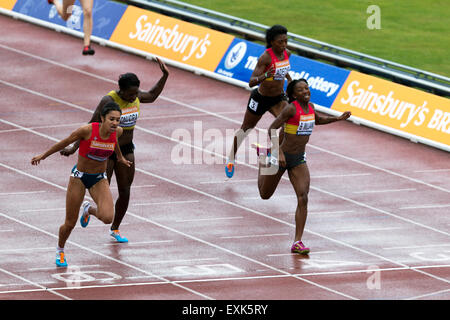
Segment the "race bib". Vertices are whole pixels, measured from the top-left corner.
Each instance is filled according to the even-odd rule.
[[[136,106],[132,106],[132,107],[122,109],[122,114],[120,118],[120,126],[126,128],[135,126],[139,115],[139,110]]]
[[[315,115],[313,114],[310,114],[306,115],[300,115],[300,119],[298,128],[297,129],[297,135],[311,135],[315,124]]]

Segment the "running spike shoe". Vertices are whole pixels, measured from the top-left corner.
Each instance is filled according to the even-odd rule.
[[[295,241],[291,248],[291,252],[294,253],[307,254],[310,252],[310,248],[305,247],[305,245],[301,242],[303,241]]]
[[[83,210],[83,212],[80,218],[80,223],[83,228],[86,228],[90,220],[90,216],[88,210],[91,205],[90,204],[88,201],[85,201],[82,206]]]
[[[86,45],[83,49],[82,54],[85,55],[93,55],[95,54],[95,50],[91,48],[91,47],[89,44],[87,47]]]
[[[64,252],[62,251],[56,253],[56,266],[59,267],[66,267],[68,266],[67,261],[65,258]]]
[[[124,237],[121,236],[119,230],[110,230],[110,235],[119,243],[127,243],[128,241],[128,239]]]
[[[232,178],[234,173],[235,168],[235,164],[234,161],[227,160],[226,166],[225,167],[225,171],[226,175],[228,178]]]

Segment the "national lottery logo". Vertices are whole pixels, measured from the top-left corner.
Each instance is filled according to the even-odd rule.
[[[228,53],[225,59],[225,63],[224,64],[226,69],[232,69],[238,65],[245,55],[245,54],[247,50],[247,46],[245,42],[241,42],[237,44],[228,52]]]

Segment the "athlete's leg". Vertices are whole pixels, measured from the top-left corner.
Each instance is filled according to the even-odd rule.
[[[68,186],[66,194],[66,215],[65,219],[64,224],[60,226],[59,230],[59,234],[58,243],[59,248],[64,248],[65,244],[77,222],[80,208],[82,202],[85,194],[85,187],[79,178],[70,177]]]
[[[288,105],[288,102],[284,100],[282,100],[270,109],[269,110],[269,111],[275,118],[278,117],[278,116],[284,108],[284,107]],[[284,131],[282,127],[279,131],[278,138],[279,136],[279,145],[281,145],[283,141],[284,137]]]
[[[307,216],[307,212],[308,196],[310,184],[310,176],[308,167],[306,163],[302,163],[288,171],[290,180],[294,188],[297,198],[297,206],[295,216],[296,228],[295,233],[295,237],[294,241],[300,241],[302,238],[304,229],[306,222]]]
[[[101,221],[106,224],[110,224],[112,222],[114,214],[114,204],[108,181],[106,179],[102,179],[89,189],[90,194],[97,206],[97,208],[89,208],[89,213],[97,217]]]
[[[92,33],[93,23],[93,18],[92,14],[93,6],[93,0],[80,0],[81,5],[83,10],[83,22],[84,42],[84,46],[89,46],[90,44],[90,38]]]
[[[235,133],[231,150],[228,157],[231,161],[235,161],[235,156],[241,144],[251,131],[257,124],[263,115],[259,115],[249,112],[251,111],[246,110],[242,124],[239,130]]]
[[[259,166],[258,173],[258,188],[261,198],[265,200],[269,199],[275,191],[285,171],[285,169],[274,167],[269,163],[269,164],[266,163],[266,159],[267,155],[265,153],[258,155]]]
[[[121,223],[125,215],[128,208],[130,198],[131,190],[131,186],[134,179],[135,171],[135,160],[134,153],[129,153],[124,155],[126,159],[132,162],[130,167],[125,166],[125,165],[120,163],[116,163],[114,170],[116,178],[119,196],[115,204],[115,213],[113,222],[111,226],[111,230],[118,230]]]

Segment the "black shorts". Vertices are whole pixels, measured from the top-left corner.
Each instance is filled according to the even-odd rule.
[[[82,172],[77,169],[77,165],[75,165],[72,169],[71,173],[71,177],[78,178],[81,180],[84,185],[86,189],[90,189],[92,187],[97,183],[103,179],[107,179],[106,173],[104,172],[102,173],[90,174]]]
[[[279,95],[274,97],[264,96],[259,93],[258,88],[253,89],[249,98],[247,106],[247,110],[252,113],[258,115],[263,115],[267,111],[277,104],[282,101],[286,101],[288,100],[285,93]]]
[[[119,147],[121,151],[123,156],[124,156],[127,154],[134,153],[135,146],[132,142],[130,143]],[[117,161],[117,157],[115,151],[109,158],[110,160]]]
[[[280,165],[280,169],[288,170],[293,168],[301,164],[307,163],[306,162],[306,154],[307,153],[303,152],[296,154],[291,154],[284,152],[285,157],[286,161],[286,167],[281,167]]]

